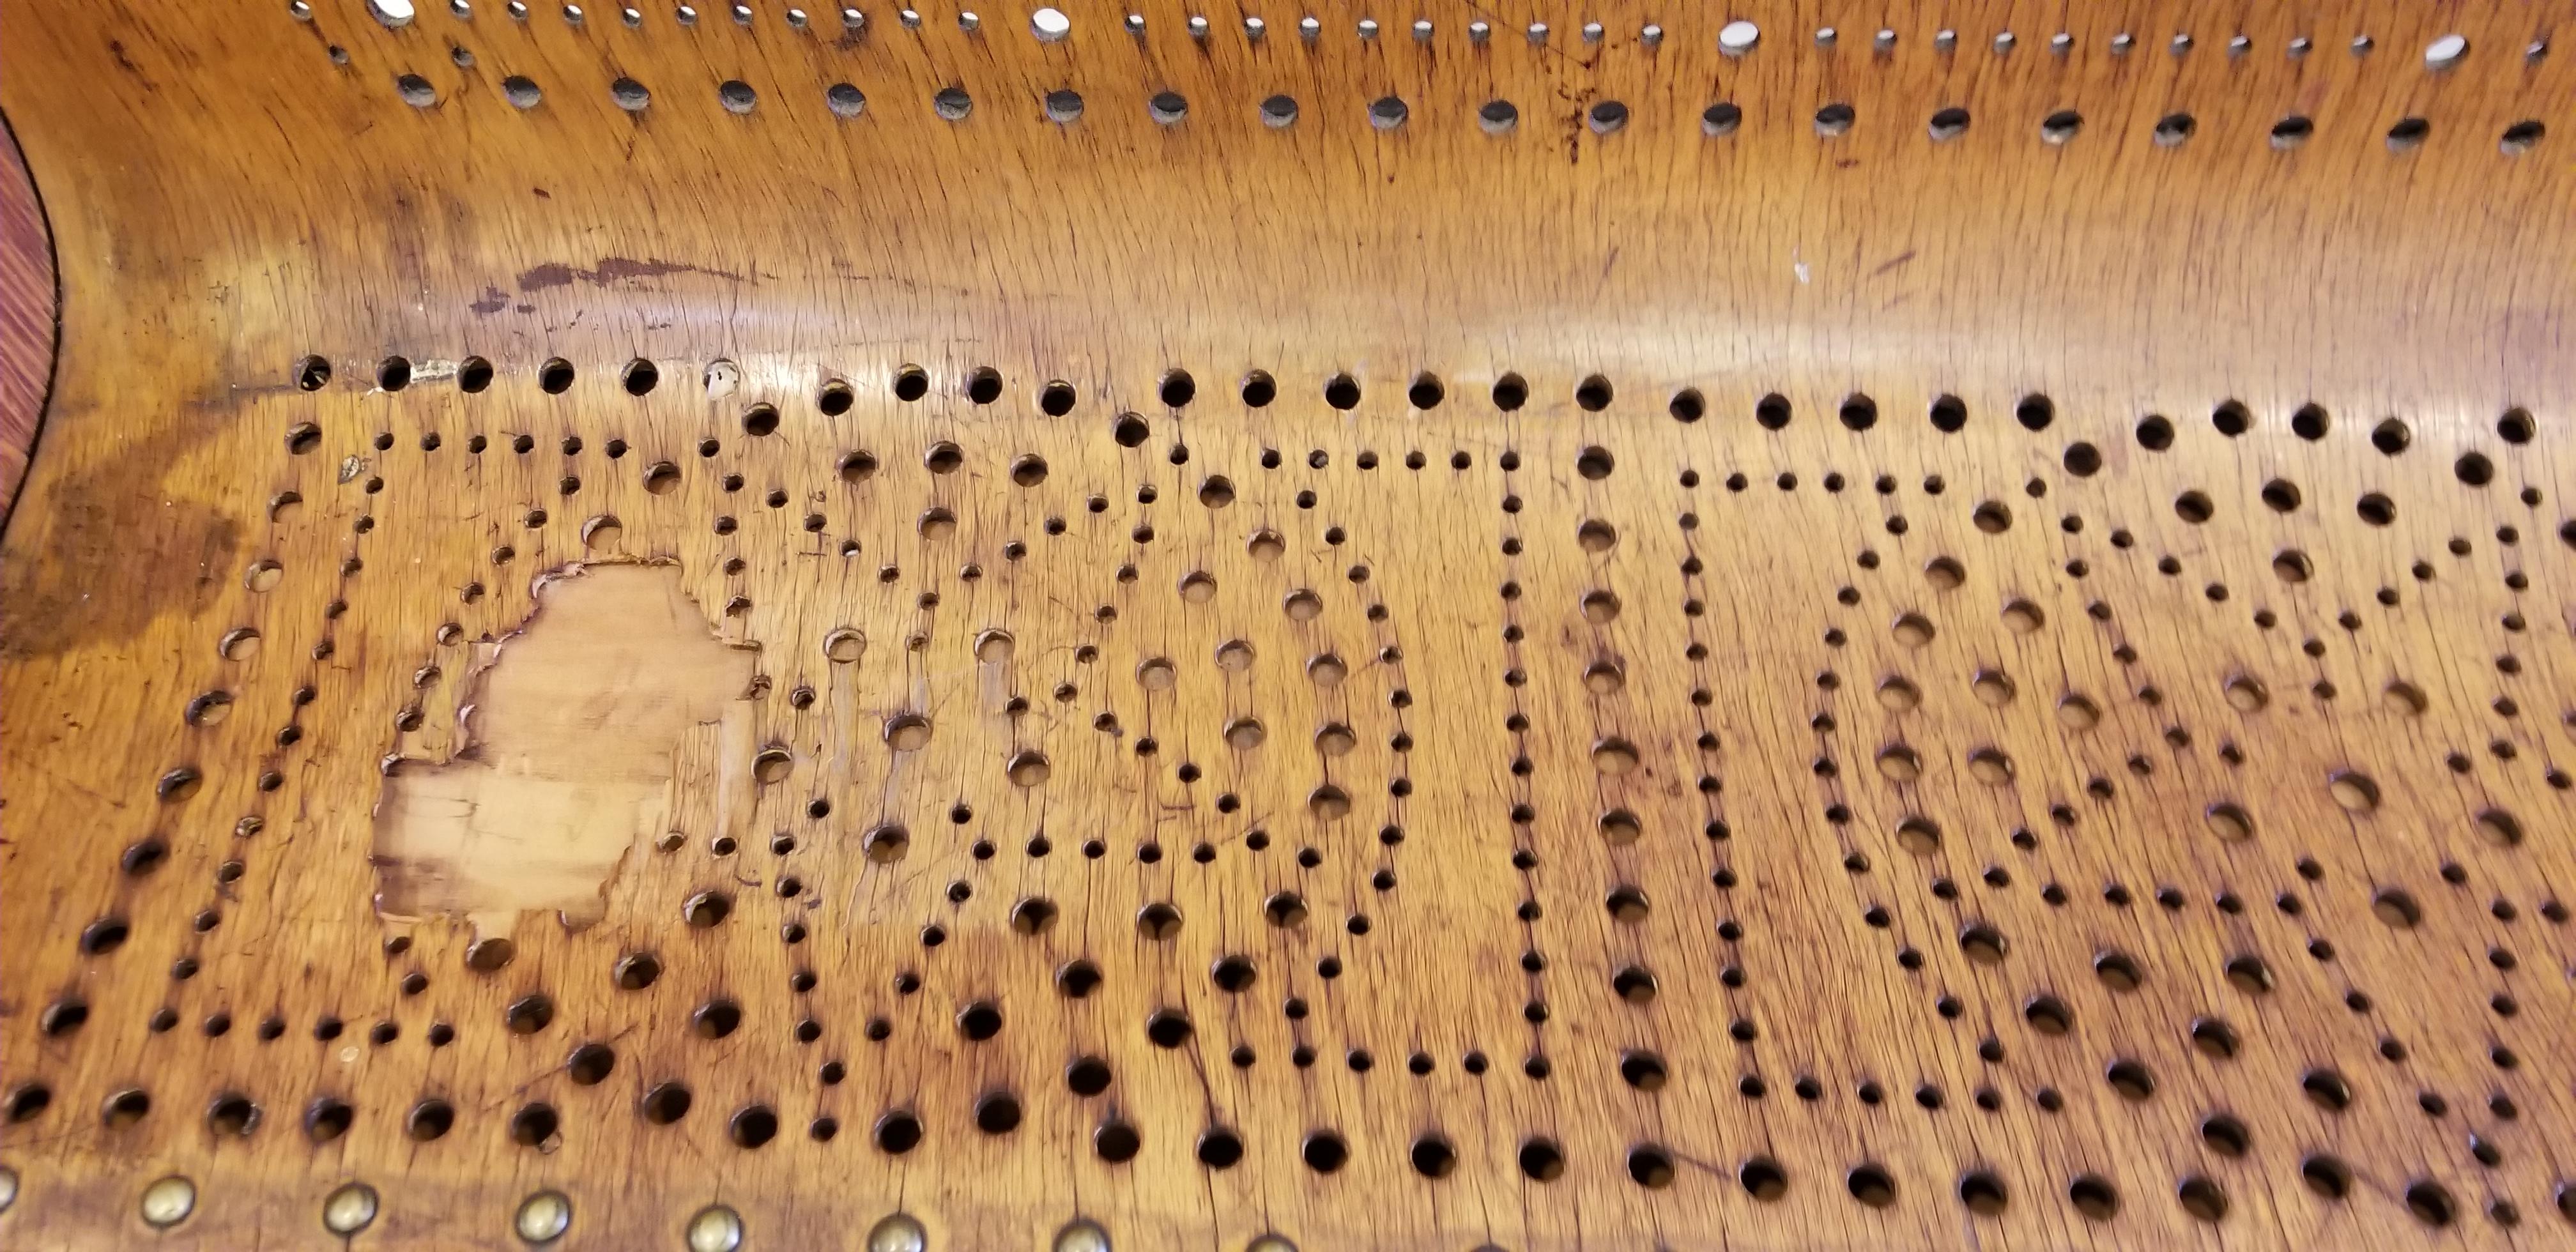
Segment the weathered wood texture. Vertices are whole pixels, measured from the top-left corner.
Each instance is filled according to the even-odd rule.
[[[1342,1248],[2562,1246],[2576,1236],[2576,796],[2576,320],[2576,57],[2550,4],[2029,3],[1415,4],[1221,9],[1068,2],[1069,38],[1037,39],[1028,8],[923,12],[701,8],[434,6],[389,27],[361,3],[129,6],[13,3],[0,92],[53,218],[67,300],[53,410],[0,566],[4,1243],[31,1248],[334,1246],[325,1197],[373,1188],[362,1246],[506,1245],[527,1196],[568,1199],[571,1248],[721,1247],[842,1248],[907,1212],[937,1249],[1042,1248],[1083,1217],[1121,1248]]]

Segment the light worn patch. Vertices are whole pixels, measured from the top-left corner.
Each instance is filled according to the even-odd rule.
[[[483,932],[504,934],[522,911],[558,909],[568,924],[586,924],[602,915],[605,890],[626,855],[669,823],[676,754],[692,728],[740,718],[747,707],[756,652],[716,640],[703,613],[685,596],[675,565],[568,566],[538,582],[533,614],[518,632],[482,650],[463,708],[464,746],[445,763],[402,759],[388,771],[373,825],[379,913],[404,921],[437,913],[464,914]]]

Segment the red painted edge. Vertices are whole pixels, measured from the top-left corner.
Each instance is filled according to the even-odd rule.
[[[12,513],[29,464],[51,384],[59,331],[59,293],[52,242],[43,210],[10,126],[0,117],[0,507],[0,517]]]

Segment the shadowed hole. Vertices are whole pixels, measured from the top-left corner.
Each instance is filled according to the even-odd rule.
[[[2216,1181],[2204,1176],[2193,1176],[2183,1181],[2177,1189],[2177,1198],[2186,1212],[2199,1221],[2213,1224],[2223,1220],[2229,1210],[2229,1202],[2223,1190]]]
[[[1337,1172],[1348,1162],[1350,1154],[1348,1144],[1341,1135],[1332,1131],[1317,1131],[1305,1138],[1301,1151],[1302,1158],[1310,1168],[1319,1173],[1330,1174]]]
[[[2084,1174],[2077,1177],[2069,1184],[2068,1201],[2078,1212],[2089,1220],[2098,1222],[2109,1221],[2118,1214],[2119,1198],[2116,1188],[2106,1179],[2096,1174]]]
[[[1670,1186],[1675,1178],[1675,1163],[1670,1153],[1662,1147],[1649,1144],[1632,1148],[1627,1159],[1627,1170],[1633,1182],[1648,1189],[1662,1189]]]
[[[455,1121],[455,1108],[443,1099],[426,1099],[415,1105],[405,1120],[406,1131],[410,1138],[419,1142],[433,1141],[443,1137],[452,1129]]]
[[[1022,1106],[1016,1096],[1008,1092],[993,1092],[980,1097],[974,1106],[974,1119],[978,1129],[989,1135],[1007,1134],[1017,1129],[1023,1118]]]

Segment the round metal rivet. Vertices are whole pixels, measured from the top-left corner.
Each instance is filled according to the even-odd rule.
[[[322,1211],[322,1220],[327,1230],[340,1235],[355,1234],[372,1224],[378,1214],[379,1198],[376,1190],[366,1184],[353,1182],[339,1187],[326,1198]]]
[[[572,1215],[572,1205],[568,1198],[558,1191],[545,1191],[528,1196],[520,1205],[514,1220],[514,1228],[521,1239],[532,1244],[545,1244],[560,1238],[568,1230]]]
[[[156,1228],[167,1228],[182,1222],[193,1212],[197,1189],[189,1179],[177,1175],[160,1179],[146,1188],[140,1199],[139,1211],[143,1221]]]
[[[687,1245],[691,1252],[734,1252],[742,1243],[744,1230],[740,1215],[726,1205],[712,1205],[701,1210],[691,1221],[686,1232]]]
[[[1090,1219],[1077,1219],[1062,1229],[1055,1240],[1055,1252],[1111,1252],[1111,1242],[1104,1228]]]
[[[866,1246],[867,1252],[925,1252],[927,1245],[926,1231],[916,1219],[907,1214],[897,1213],[882,1219],[870,1232]]]

